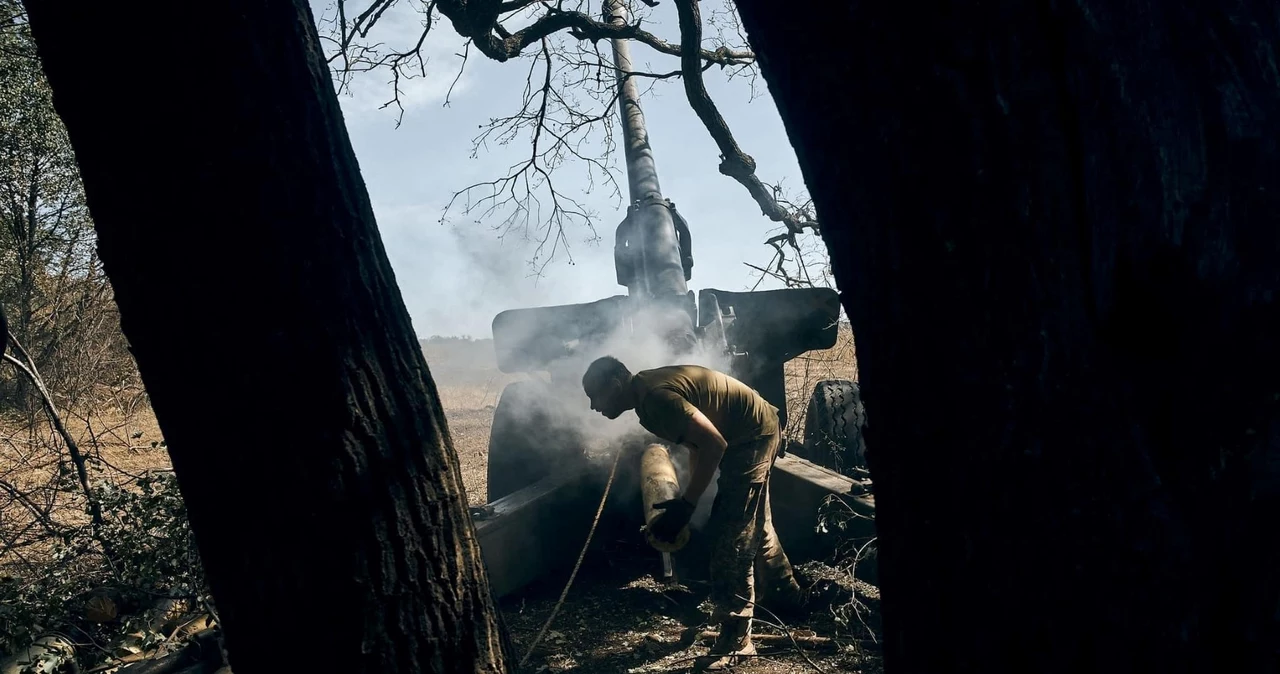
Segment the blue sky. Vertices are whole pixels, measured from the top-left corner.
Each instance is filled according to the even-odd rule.
[[[445,20],[434,26],[425,46],[427,76],[402,84],[405,113],[398,129],[396,108],[377,109],[391,96],[388,72],[357,74],[350,91],[340,96],[346,122],[386,247],[417,334],[489,336],[493,316],[504,309],[591,301],[626,291],[615,283],[612,261],[613,232],[626,207],[604,188],[585,195],[588,186],[581,170],[570,167],[556,176],[560,190],[588,204],[597,214],[598,243],[590,243],[591,232],[582,226],[566,231],[572,259],[561,253],[536,278],[529,264],[537,243],[514,236],[501,237],[493,228],[502,217],[481,222],[458,211],[442,224],[440,215],[453,193],[475,182],[502,177],[528,150],[528,137],[517,138],[506,146],[491,145],[472,156],[472,142],[483,122],[518,111],[530,62],[494,63],[474,51],[445,108],[444,96],[457,74],[462,41]],[[642,102],[664,194],[676,204],[692,229],[695,263],[691,288],[747,289],[758,279],[742,261],[766,264],[772,251],[762,241],[778,229],[760,211],[741,185],[718,173],[718,150],[688,105],[679,79],[657,84]],[[795,157],[763,79],[756,80],[755,98],[746,78],[728,79],[715,67],[706,73],[707,87],[744,150],[756,159],[760,177],[767,183],[780,182],[791,192],[804,189]],[[419,16],[403,0],[369,36],[393,45],[414,43],[420,30]],[[670,41],[678,40],[674,8],[663,2],[644,24],[646,29]],[[678,60],[633,43],[636,67],[661,73],[679,68]],[[332,15],[330,0],[311,0],[317,19]],[[716,3],[704,2],[704,13],[710,14]],[[760,288],[779,286],[767,281]]]

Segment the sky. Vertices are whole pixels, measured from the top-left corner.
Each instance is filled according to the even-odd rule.
[[[502,215],[481,219],[455,211],[442,223],[443,210],[453,194],[471,184],[505,176],[510,166],[528,154],[529,137],[516,138],[506,146],[491,144],[472,155],[473,142],[484,122],[519,110],[530,61],[493,62],[473,50],[456,85],[463,42],[445,19],[434,26],[425,43],[426,75],[401,84],[404,113],[398,128],[396,107],[378,108],[392,96],[388,71],[358,74],[339,100],[382,237],[417,334],[490,337],[492,317],[506,309],[586,302],[627,292],[616,283],[612,259],[613,231],[625,214],[625,204],[604,188],[591,191],[582,170],[570,166],[555,175],[559,190],[589,205],[598,215],[595,243],[587,227],[574,227],[565,232],[570,247],[536,273],[531,261],[538,242],[497,231]],[[740,184],[718,173],[719,154],[712,139],[689,106],[679,79],[658,84],[641,100],[662,189],[689,223],[695,261],[690,289],[749,290],[759,276],[742,263],[767,264],[773,251],[762,242],[776,230]],[[747,78],[729,79],[716,67],[705,74],[708,89],[741,146],[757,163],[757,174],[767,183],[781,182],[788,191],[804,190],[796,159],[763,78],[756,78],[754,92]],[[420,32],[421,17],[403,0],[368,35],[389,45],[413,44]],[[659,73],[679,69],[678,59],[633,42],[633,59],[637,68]],[[644,23],[646,29],[670,41],[678,41],[677,19],[671,3],[661,3]],[[333,15],[332,0],[310,0],[317,21]],[[703,2],[704,17],[716,10],[716,1]],[[350,2],[348,17],[368,3]],[[780,287],[767,279],[759,288]],[[617,176],[625,196],[625,176]]]

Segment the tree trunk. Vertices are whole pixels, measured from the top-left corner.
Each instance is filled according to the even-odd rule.
[[[1277,671],[1280,610],[1280,313],[1275,305],[1280,284],[1280,73],[1280,6],[1273,2],[948,1],[828,3],[798,0],[781,12],[771,3],[737,0],[744,24],[810,187],[857,339],[877,504],[888,672]]]
[[[225,631],[232,666],[238,674],[261,672],[508,672],[501,623],[493,602],[442,408],[385,254],[306,1],[162,2],[128,11],[108,3],[27,0],[39,52],[80,164],[105,270],[113,284],[121,319],[168,445]]]

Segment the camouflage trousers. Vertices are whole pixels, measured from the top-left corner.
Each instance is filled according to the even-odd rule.
[[[751,619],[758,593],[766,595],[786,595],[799,592],[790,563],[780,543],[772,522],[769,494],[770,472],[777,457],[780,435],[774,434],[751,442],[727,448],[721,462],[717,493],[707,527],[711,548],[710,563],[711,591],[710,598],[714,606],[713,621],[718,623],[727,618]]]

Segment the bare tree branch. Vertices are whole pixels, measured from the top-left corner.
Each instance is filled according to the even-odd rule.
[[[426,14],[435,7],[451,21],[458,34],[472,40],[483,54],[492,59],[503,62],[519,56],[524,49],[557,32],[567,31],[578,40],[631,39],[642,43],[665,55],[682,56],[682,46],[664,40],[640,28],[639,24],[616,26],[592,18],[583,12],[568,10],[544,2],[547,11],[532,24],[513,33],[509,32],[500,24],[500,17],[539,4],[540,0],[515,0],[497,3],[492,0],[440,0],[431,2]],[[375,0],[355,19],[348,24],[345,11],[346,0],[338,0],[338,49],[330,59],[349,59],[355,36],[364,38],[395,0]],[[723,66],[740,66],[752,64],[756,58],[750,50],[722,47],[715,50],[702,49],[699,44],[694,50],[700,60]],[[393,56],[406,57],[414,52],[404,52]],[[343,73],[351,69],[343,66]]]
[[[442,14],[450,19],[458,33],[473,40],[482,53],[496,61],[506,61],[519,55],[523,49],[554,33],[566,30],[576,39],[594,41],[605,39],[632,39],[647,45],[661,53],[676,56],[682,55],[682,45],[672,44],[640,28],[638,24],[617,26],[593,19],[583,12],[562,10],[548,5],[546,13],[529,26],[504,37],[495,30],[503,6],[490,0],[483,2],[472,0],[439,0],[438,6]],[[689,53],[698,59],[725,66],[746,64],[754,61],[754,53],[746,50],[731,50],[724,48],[713,51],[702,49],[700,43],[694,45]],[[534,3],[508,3],[521,9]],[[690,49],[685,42],[683,49]]]
[[[755,174],[756,165],[754,159],[741,150],[727,125],[707,91],[702,76],[701,62],[690,55],[700,47],[702,38],[702,21],[697,0],[675,0],[681,32],[683,80],[687,96],[691,106],[715,141],[721,153],[720,172],[744,185],[761,208],[764,215],[774,221],[783,223],[789,232],[798,233],[806,227],[818,229],[818,222],[811,220],[805,221],[780,206],[771,193]]]
[[[655,81],[683,78],[687,99],[721,151],[720,172],[743,185],[766,217],[785,226],[785,233],[766,242],[776,250],[768,266],[795,283],[812,283],[796,234],[819,228],[811,208],[799,208],[781,198],[778,189],[759,180],[754,159],[741,149],[706,89],[702,74],[716,64],[732,76],[749,73],[754,97],[755,54],[748,49],[729,47],[747,44],[732,6],[711,13],[707,20],[716,33],[714,50],[703,47],[703,18],[696,0],[676,0],[681,39],[671,43],[641,28],[641,17],[620,25],[593,18],[585,11],[587,0],[567,9],[564,0],[420,0],[425,9],[424,29],[413,49],[383,54],[379,44],[360,44],[396,0],[372,0],[353,21],[347,18],[340,0],[335,58],[343,58],[339,76],[382,67],[391,67],[394,94],[389,104],[399,105],[399,84],[403,65],[414,62],[423,73],[421,47],[433,23],[432,12],[438,10],[467,41],[460,55],[464,69],[472,45],[487,58],[500,62],[530,56],[543,67],[543,85],[527,85],[522,109],[514,115],[490,120],[475,140],[473,149],[511,142],[519,134],[528,133],[533,147],[528,159],[514,164],[504,178],[475,183],[453,194],[444,214],[464,202],[466,214],[480,208],[482,217],[492,216],[498,209],[511,208],[511,212],[495,229],[530,236],[534,213],[550,213],[535,259],[548,244],[553,252],[568,243],[563,229],[566,223],[583,223],[594,234],[594,224],[585,208],[556,189],[550,174],[564,160],[584,161],[594,187],[594,171],[599,170],[618,195],[609,146],[599,155],[583,153],[583,142],[591,124],[602,123],[609,141],[607,124],[615,113],[617,68],[599,49],[599,40],[628,39],[645,44],[661,54],[680,57],[680,69],[667,72],[636,72],[629,75]],[[588,111],[573,96],[580,91],[607,105],[603,109]],[[461,68],[446,93],[446,106],[461,76]],[[552,46],[549,40],[558,34],[569,38]],[[541,47],[531,56],[524,51],[535,43]],[[558,86],[552,86],[552,71],[559,75]],[[652,8],[657,2],[641,0]]]
[[[396,123],[397,128],[403,117],[404,109],[400,99],[402,92],[400,86],[402,78],[426,77],[426,61],[421,52],[434,23],[436,1],[432,0],[424,4],[422,28],[415,43],[410,49],[383,53],[379,50],[381,44],[365,45],[355,43],[355,37],[365,38],[384,13],[395,4],[397,0],[374,0],[369,7],[348,25],[345,12],[346,0],[337,0],[337,39],[321,36],[326,40],[337,44],[337,50],[326,60],[331,63],[341,58],[342,64],[334,69],[338,80],[337,93],[342,94],[349,86],[353,73],[373,71],[385,67],[391,71],[393,96],[380,107],[395,105],[399,112]],[[419,73],[415,75],[404,67],[415,64]]]
[[[441,221],[462,200],[464,214],[480,208],[480,217],[485,219],[504,207],[511,212],[492,229],[500,230],[500,237],[515,233],[528,240],[536,239],[533,232],[540,222],[547,222],[532,261],[535,275],[539,275],[558,251],[570,249],[565,226],[570,223],[586,226],[595,237],[593,216],[584,205],[557,189],[552,174],[564,160],[571,158],[587,165],[589,178],[598,170],[616,195],[621,194],[604,157],[585,155],[580,148],[586,139],[582,134],[596,128],[609,128],[599,124],[612,114],[616,91],[604,104],[600,113],[586,113],[563,93],[564,86],[554,87],[555,59],[549,40],[544,40],[530,67],[521,108],[512,116],[491,120],[476,140],[474,154],[491,140],[504,145],[525,129],[531,134],[531,149],[528,158],[514,165],[505,177],[476,183],[454,193],[442,214]],[[548,210],[545,221],[542,217],[543,201],[538,194],[545,191]],[[607,136],[605,156],[613,144]],[[481,195],[477,201],[470,200],[478,190]],[[533,83],[541,66],[539,84]]]
[[[89,512],[95,531],[102,530],[104,523],[101,508],[89,484],[85,458],[78,445],[64,425],[51,396],[29,355],[13,334],[9,333],[8,340],[14,351],[25,359],[25,363],[13,354],[5,353],[2,358],[10,363],[30,381],[36,389],[52,424],[65,443],[76,471],[78,479],[89,505]],[[109,545],[98,536],[103,552],[109,559],[114,557]]]
[[[48,509],[43,509],[31,499],[28,495],[6,480],[0,479],[0,489],[7,493],[11,499],[21,505],[32,514],[36,521],[40,523],[50,535],[58,536],[62,533],[60,527],[50,519]]]
[[[458,72],[446,93],[445,100],[443,106],[450,107],[452,93],[462,76],[468,63],[471,41],[467,40],[464,45],[464,49],[462,53],[458,55],[462,60]]]

